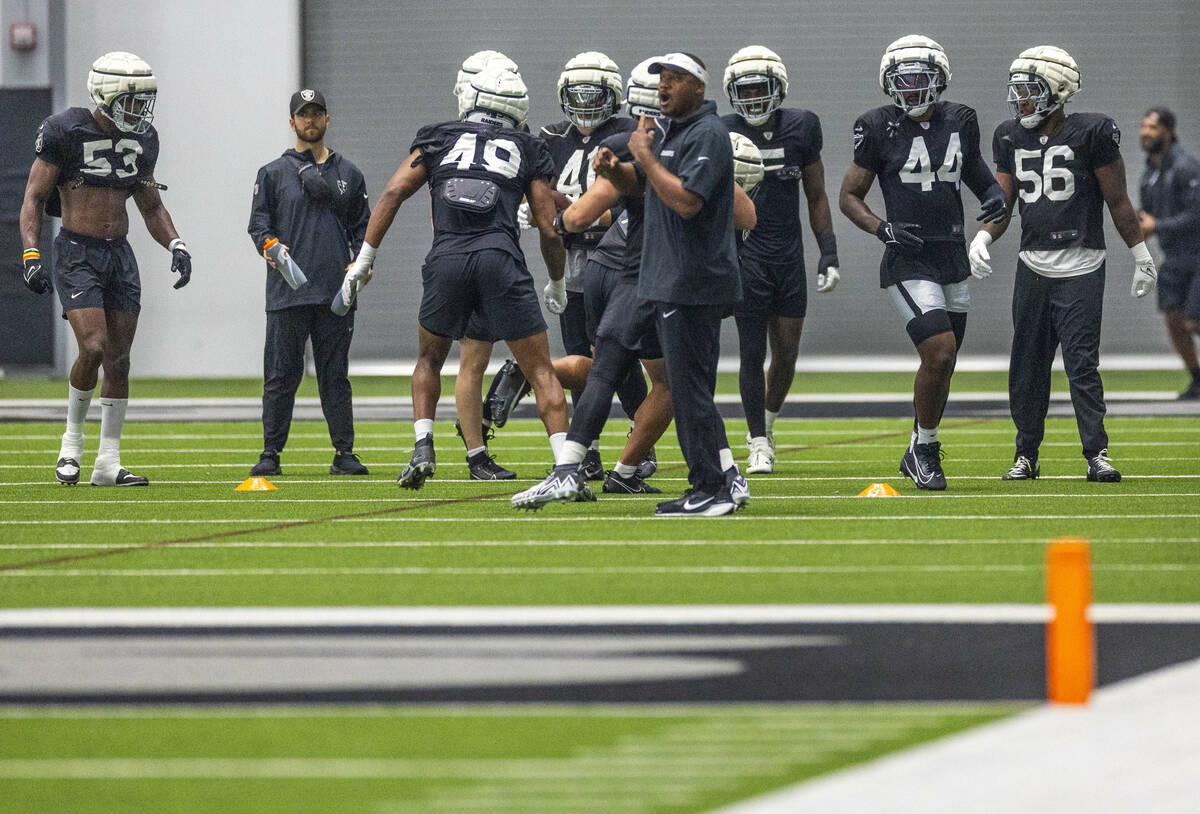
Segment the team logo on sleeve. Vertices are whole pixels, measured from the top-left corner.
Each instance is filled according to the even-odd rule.
[[[1114,121],[1112,124],[1112,137],[1116,145],[1120,146],[1120,140],[1121,136],[1118,125]]]
[[[865,140],[865,127],[861,124],[856,124],[854,128],[853,139],[853,148],[855,152],[858,152]]]
[[[337,186],[340,194],[344,195],[348,187],[348,183],[344,180],[340,179],[337,182]]]
[[[258,183],[255,183],[253,189],[253,195],[256,196],[259,194],[260,188]]]
[[[35,153],[39,154],[43,151],[44,145],[44,125],[39,128],[35,142]]]

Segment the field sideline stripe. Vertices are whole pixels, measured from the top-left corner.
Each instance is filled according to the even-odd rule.
[[[1051,607],[1043,604],[944,604],[713,605],[615,606],[303,607],[158,607],[0,609],[0,628],[11,630],[26,628],[72,628],[271,627],[288,628],[322,626],[458,626],[462,627],[645,624],[674,625],[788,623],[1045,623],[1051,618]],[[1104,623],[1200,623],[1200,603],[1120,603],[1091,605],[1091,620]]]

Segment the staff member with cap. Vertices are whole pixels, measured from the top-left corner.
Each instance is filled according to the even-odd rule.
[[[743,296],[733,228],[734,190],[733,157],[728,130],[718,117],[715,101],[704,99],[709,76],[702,61],[688,53],[670,53],[650,65],[649,72],[660,76],[658,90],[664,135],[657,139],[658,123],[643,116],[627,142],[645,186],[644,247],[638,289],[638,297],[656,303],[657,327],[667,369],[678,438],[689,469],[690,490],[681,498],[658,504],[656,514],[712,516],[728,514],[748,501],[748,490],[734,463],[722,420],[714,402],[721,320]],[[617,159],[603,150],[598,157],[605,173]]]
[[[256,249],[267,261],[263,409],[264,448],[251,476],[281,475],[280,456],[287,441],[296,393],[304,373],[304,347],[311,338],[321,405],[335,452],[329,473],[336,475],[365,475],[369,472],[353,452],[354,436],[351,386],[348,377],[348,355],[354,324],[354,308],[341,317],[330,311],[330,304],[342,284],[346,266],[354,259],[363,241],[371,212],[363,175],[353,163],[324,145],[330,117],[323,94],[306,88],[291,95],[289,123],[296,136],[295,148],[258,170],[248,231]]]

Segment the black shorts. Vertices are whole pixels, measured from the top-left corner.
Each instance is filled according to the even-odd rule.
[[[485,249],[463,254],[448,254],[429,257],[422,268],[423,294],[418,316],[420,325],[433,334],[457,340],[465,335],[473,312],[479,311],[486,326],[486,331],[497,340],[515,341],[546,331],[546,326],[531,275],[521,262],[505,251]]]
[[[1158,306],[1160,311],[1181,310],[1188,319],[1200,322],[1200,269],[1194,264],[1173,263],[1166,260],[1158,270],[1157,288]]]
[[[734,315],[775,315],[791,318],[805,318],[807,309],[807,296],[806,277],[803,259],[791,262],[777,263],[749,256],[741,256],[740,263],[744,299],[733,310]]]
[[[559,315],[561,333],[565,354],[570,355],[578,355],[592,357],[591,346],[587,329],[587,318],[585,302],[585,296],[582,292],[568,291],[566,311]]]
[[[943,285],[948,285],[966,280],[970,275],[969,261],[965,244],[959,240],[949,241],[928,241],[916,255],[907,255],[894,248],[886,249],[880,267],[880,288],[886,288],[904,280],[927,280]]]
[[[596,330],[597,339],[612,340],[636,354],[641,359],[659,359],[663,355],[657,332],[655,306],[651,301],[640,299],[637,292],[638,282],[636,277],[619,275],[608,293],[607,304]]]
[[[84,308],[96,308],[124,311],[136,314],[140,312],[140,275],[132,248],[124,237],[107,239],[83,235],[61,229],[54,241],[54,285],[64,312]]]
[[[477,309],[470,316],[463,338],[483,342],[494,343],[499,340],[492,332],[481,310]]]
[[[623,273],[621,270],[612,268],[590,260],[586,266],[584,277],[584,300],[586,337],[591,344],[595,344],[597,328],[605,312],[610,293]]]

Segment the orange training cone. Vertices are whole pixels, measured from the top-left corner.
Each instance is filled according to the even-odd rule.
[[[860,492],[858,496],[869,497],[888,497],[899,496],[899,492],[888,483],[872,483]]]
[[[265,478],[259,477],[249,477],[234,489],[237,491],[274,491],[278,488]]]
[[[1047,626],[1046,641],[1047,688],[1049,701],[1064,704],[1085,704],[1094,685],[1095,665],[1094,631],[1088,616],[1088,609],[1091,599],[1090,548],[1088,540],[1067,537],[1053,540],[1048,547],[1046,561],[1047,600],[1051,607],[1052,617]]]

